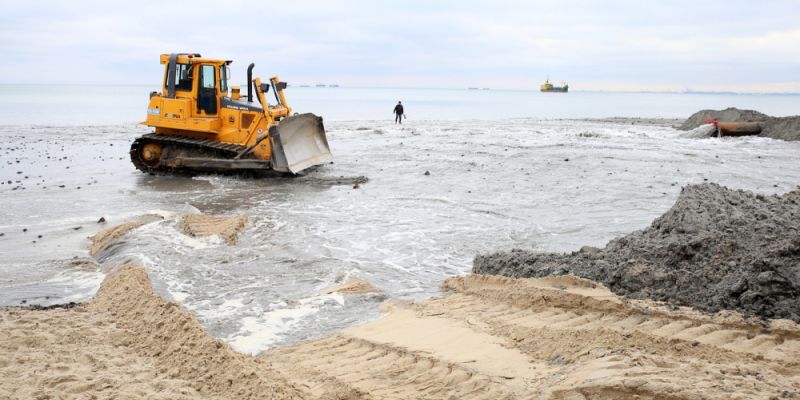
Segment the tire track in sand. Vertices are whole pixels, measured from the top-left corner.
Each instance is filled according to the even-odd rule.
[[[686,309],[672,310],[647,302],[623,300],[594,282],[572,277],[521,279],[472,275],[447,279],[445,296],[414,305],[396,305],[384,318],[329,337],[271,351],[262,355],[299,387],[305,387],[311,394],[325,387],[348,387],[355,398],[386,399],[424,398],[429,399],[541,399],[626,398],[693,399],[781,398],[800,394],[800,330],[794,322],[774,321],[768,326],[746,321],[734,314],[709,316]]]

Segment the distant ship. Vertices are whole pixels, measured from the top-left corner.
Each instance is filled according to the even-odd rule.
[[[562,82],[562,86],[555,86],[549,82],[549,78],[547,81],[540,86],[540,91],[543,92],[561,92],[565,93],[568,92],[568,86],[569,85],[564,82]]]

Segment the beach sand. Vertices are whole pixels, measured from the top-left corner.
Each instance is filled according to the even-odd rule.
[[[650,302],[623,300],[598,283],[570,276],[519,279],[473,275],[447,279],[442,296],[419,303],[387,302],[384,318],[316,340],[270,350],[255,357],[236,353],[226,344],[207,335],[193,315],[174,303],[166,303],[154,292],[144,269],[126,264],[108,275],[94,300],[74,307],[49,309],[9,308],[0,311],[0,398],[20,399],[43,398],[205,398],[222,399],[289,398],[370,399],[501,399],[505,398],[600,399],[655,398],[692,399],[778,398],[800,396],[800,326],[782,319],[767,325],[748,321],[734,313],[706,315],[687,308],[671,309]]]
[[[235,215],[231,216],[215,215],[189,214],[182,218],[181,223],[182,230],[188,235],[193,237],[197,237],[217,235],[224,240],[230,245],[235,245],[238,239],[239,233],[243,230],[247,220],[247,215]]]
[[[93,301],[68,309],[60,308],[44,310],[10,308],[0,312],[0,384],[0,398],[23,399],[75,398],[140,398],[187,399],[191,398],[272,399],[301,398],[301,393],[290,385],[266,361],[234,352],[228,345],[209,336],[201,327],[194,316],[173,303],[166,303],[153,291],[146,273],[141,267],[127,265],[119,268],[107,276]]]

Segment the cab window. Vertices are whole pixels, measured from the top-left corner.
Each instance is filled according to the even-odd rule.
[[[191,65],[187,64],[183,64],[177,63],[175,66],[176,69],[175,74],[175,80],[174,85],[176,90],[187,91],[192,91],[192,82]]]
[[[225,93],[228,91],[227,82],[228,77],[227,76],[227,67],[223,65],[219,67],[220,73],[220,92]]]
[[[216,87],[215,82],[215,75],[214,71],[215,67],[211,65],[202,65],[201,76],[202,80],[201,84],[201,88],[206,89],[212,89]]]

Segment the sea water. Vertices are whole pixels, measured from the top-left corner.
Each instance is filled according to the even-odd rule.
[[[543,93],[533,90],[404,89],[390,88],[302,87],[289,87],[286,92],[289,105],[299,112],[314,112],[329,121],[356,120],[391,120],[393,107],[402,100],[408,120],[434,120],[536,118],[547,119],[576,118],[637,117],[685,118],[700,109],[717,109],[731,107],[753,109],[775,116],[796,115],[800,110],[800,95],[760,94],[637,93],[597,92]],[[41,125],[54,124],[87,125],[132,123],[144,120],[150,92],[161,90],[156,86],[10,85],[0,85],[0,125]],[[268,92],[267,101],[275,102],[272,94]],[[246,95],[246,86],[241,92]]]

